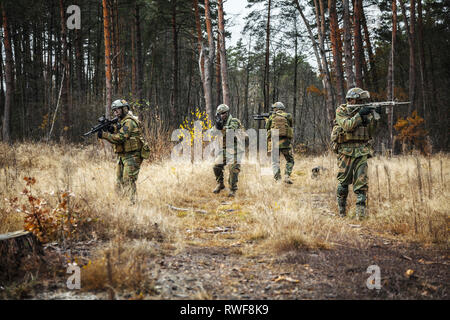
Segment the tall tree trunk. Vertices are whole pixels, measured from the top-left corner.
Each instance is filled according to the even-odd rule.
[[[219,33],[219,37],[218,42],[220,42],[220,60],[222,84],[222,89],[223,101],[226,105],[230,106],[229,90],[228,79],[228,72],[226,54],[225,36],[224,19],[223,5],[222,0],[218,0],[218,15],[219,15],[218,19],[219,27],[218,25]]]
[[[105,82],[106,88],[106,103],[105,114],[109,119],[111,112],[112,95],[111,74],[111,54],[110,31],[109,20],[110,22],[109,15],[109,11],[107,3],[107,0],[102,0],[103,10],[103,21],[105,52],[105,70],[106,84]]]
[[[135,15],[136,47],[137,56],[136,65],[136,69],[137,81],[136,88],[137,92],[136,93],[137,99],[142,99],[142,92],[144,72],[143,66],[142,51],[142,43],[140,27],[140,11],[139,4],[135,1]],[[176,10],[176,2],[175,0],[174,5],[174,10]]]
[[[194,9],[196,22],[197,38],[197,43],[199,54],[199,65],[200,75],[202,83],[205,102],[205,110],[208,116],[211,121],[213,120],[212,109],[211,92],[211,88],[208,84],[210,80],[208,75],[208,81],[207,79],[205,70],[206,59],[208,59],[208,64],[209,66],[209,60],[206,53],[206,50],[204,50],[203,39],[201,28],[200,15],[199,13],[198,0],[193,0]],[[206,69],[208,69],[207,65]]]
[[[351,88],[356,86],[355,76],[353,70],[352,47],[352,41],[351,28],[350,17],[349,0],[343,0],[344,12],[343,22],[344,32],[344,41],[345,63],[345,71],[347,78],[347,89]]]
[[[214,40],[212,28],[209,0],[205,0],[205,17],[206,25],[208,40],[208,49],[207,54],[204,55],[205,61],[205,82],[207,87],[207,91],[205,92],[205,101],[207,109],[208,116],[212,119],[214,119],[212,96],[212,87],[213,67],[215,52]],[[207,100],[209,100],[209,106]],[[208,106],[210,109],[208,111]]]
[[[423,116],[428,120],[429,118],[427,106],[428,100],[428,81],[426,73],[426,65],[424,48],[423,27],[423,17],[422,0],[418,0],[418,42],[419,54],[420,76],[420,81],[421,97],[422,101],[421,105],[423,110],[422,111]]]
[[[266,29],[266,37],[265,58],[264,81],[263,80],[264,104],[264,109],[267,113],[269,109],[269,100],[270,102],[269,96],[270,92],[269,75],[269,71],[270,65],[269,67],[270,45],[270,27],[271,7],[272,1],[268,0],[268,11]]]
[[[250,68],[250,64],[251,44],[251,35],[250,35],[248,51],[247,62],[245,70],[245,102],[244,115],[245,127],[248,128],[249,122],[249,106],[248,102],[249,94],[249,88]]]
[[[405,25],[407,30],[409,46],[410,59],[409,70],[409,99],[411,102],[408,109],[408,113],[411,114],[413,106],[415,106],[416,94],[415,90],[416,86],[415,79],[415,34],[415,0],[411,0],[410,7],[410,23],[408,20],[406,13],[405,5],[403,0],[400,0],[401,10],[402,8],[402,13],[404,17]]]
[[[64,79],[62,83],[61,96],[61,106],[63,125],[63,136],[67,137],[70,126],[69,103],[69,95],[70,73],[70,67],[68,59],[68,44],[66,36],[67,32],[66,27],[65,10],[64,1],[60,0],[60,10],[61,26],[62,60]]]
[[[133,99],[136,99],[137,95],[137,82],[136,61],[136,39],[135,24],[133,23],[131,27],[131,82],[132,80],[131,88]]]
[[[178,88],[178,34],[176,16],[177,18],[177,9],[176,11],[177,4],[177,0],[172,0],[172,14],[171,18],[172,26],[172,44],[173,48],[172,67],[172,77],[173,81],[172,88],[172,92],[171,114],[177,118],[178,106],[178,93],[179,95]]]
[[[335,71],[336,75],[337,97],[339,104],[345,103],[345,95],[343,74],[342,59],[342,54],[339,47],[340,38],[338,29],[339,29],[336,7],[336,0],[328,0],[329,13],[330,17],[330,38],[332,47],[334,66]]]
[[[295,15],[294,20],[294,38],[295,36],[294,43],[294,70],[293,99],[293,126],[295,132],[296,115],[297,103],[297,85],[298,65],[298,38],[297,19],[297,15]],[[294,139],[295,141],[295,137],[294,135]]]
[[[309,23],[305,16],[301,7],[298,0],[294,0],[297,8],[307,29],[309,37],[312,43],[314,52],[321,77],[323,86],[326,92],[327,101],[329,101],[332,96],[329,87],[331,87],[330,79],[327,75],[327,72],[325,71],[322,58],[324,57],[324,53],[319,55],[319,46],[316,41]],[[326,108],[328,112],[330,109],[333,110],[333,105],[328,102]],[[332,121],[334,119],[334,115],[330,120],[328,121]],[[316,14],[316,19],[318,16]]]
[[[218,105],[222,103],[221,94],[221,68],[220,64],[221,64],[220,50],[220,46],[219,35],[217,35],[217,42],[216,55],[215,70],[215,74],[216,82],[215,80],[216,86],[216,104]]]
[[[363,72],[362,74],[363,66],[363,60],[364,58],[363,53],[363,49],[361,31],[361,20],[362,0],[354,0],[354,26],[353,24],[354,30],[354,45],[355,67],[355,74],[356,86],[363,88]]]
[[[203,44],[203,39],[201,27],[200,16],[199,11],[198,0],[193,0],[193,4],[195,15],[196,28],[197,36],[197,46],[200,59],[200,75],[203,86],[204,86],[204,57],[201,53]]]
[[[315,5],[315,9],[316,21],[318,28],[318,36],[321,59],[322,68],[325,81],[324,86],[326,93],[326,112],[328,119],[329,126],[332,127],[335,116],[335,111],[331,80],[331,76],[329,71],[328,62],[325,51],[325,43],[324,45],[325,37],[325,26],[324,17],[323,0],[314,0]]]
[[[394,60],[396,44],[397,22],[397,0],[392,0],[392,27],[391,48],[389,64],[387,84],[387,100],[393,101],[395,98],[394,92],[395,90],[395,77],[394,79],[395,71],[395,62]],[[388,128],[389,134],[388,149],[392,153],[393,145],[393,109],[392,105],[387,107],[388,121]]]
[[[6,90],[4,108],[2,128],[2,140],[6,143],[11,143],[10,127],[11,111],[11,100],[13,89],[13,72],[12,68],[13,62],[12,50],[10,37],[8,21],[8,15],[5,8],[5,4],[2,2],[3,30],[3,38],[5,50],[6,59],[5,60],[5,74]]]
[[[368,53],[369,63],[370,69],[368,70],[369,72],[370,73],[366,75],[367,79],[370,75],[370,83],[371,81],[373,87],[371,88],[376,91],[377,91],[378,87],[377,82],[377,78],[375,66],[375,60],[371,43],[370,38],[370,34],[368,28],[364,10],[361,3],[361,15],[362,21],[361,21],[364,32],[364,39],[366,46],[367,51]]]

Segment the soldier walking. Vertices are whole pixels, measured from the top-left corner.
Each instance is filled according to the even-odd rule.
[[[276,181],[281,180],[280,159],[280,154],[282,154],[286,160],[285,175],[284,183],[293,184],[290,178],[294,165],[294,160],[292,148],[293,128],[293,119],[291,114],[286,112],[284,104],[280,102],[276,102],[272,106],[273,113],[269,117],[266,122],[265,129],[267,130],[268,140],[268,152],[271,153],[273,174]],[[272,142],[273,130],[278,130],[278,134],[279,138],[278,145],[273,147],[278,147],[278,150],[272,150]]]
[[[240,158],[244,154],[244,149],[242,145],[242,141],[238,141],[240,133],[237,131],[230,131],[233,130],[239,130],[244,128],[241,123],[237,118],[233,118],[229,111],[229,106],[222,104],[217,107],[215,125],[217,130],[221,131],[223,138],[223,142],[222,149],[215,160],[215,164],[213,168],[217,184],[216,188],[213,191],[213,193],[218,193],[225,188],[224,181],[224,168],[226,164],[230,164],[229,171],[229,178],[228,180],[230,188],[229,197],[234,197],[237,190],[238,177],[240,170]],[[234,146],[227,146],[227,135],[231,134],[235,134],[232,142]]]
[[[336,151],[338,155],[338,174],[337,199],[339,211],[339,216],[346,217],[346,202],[348,194],[348,186],[353,183],[353,190],[356,195],[356,217],[362,219],[366,217],[366,206],[368,187],[368,168],[367,159],[373,156],[373,148],[371,144],[376,125],[376,121],[370,109],[366,106],[361,106],[370,96],[369,92],[365,91],[360,88],[352,88],[347,92],[346,97],[347,103],[339,106],[336,111],[335,125],[332,135],[332,142],[336,143]],[[381,107],[377,107],[376,113],[381,114]]]
[[[140,122],[137,117],[133,115],[126,100],[115,100],[112,104],[111,109],[115,116],[119,118],[119,124],[112,128],[108,129],[109,132],[102,132],[101,129],[98,133],[98,139],[105,139],[113,145],[113,151],[118,155],[118,160],[116,170],[116,191],[125,194],[130,197],[131,202],[135,204],[136,190],[136,183],[143,159],[141,155],[141,150],[144,144]]]

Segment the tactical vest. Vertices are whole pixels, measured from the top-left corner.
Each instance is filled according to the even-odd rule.
[[[271,130],[276,129],[280,130],[279,131],[279,137],[283,137],[292,138],[293,136],[293,129],[289,124],[287,117],[288,119],[288,113],[282,112],[283,111],[278,111],[272,115],[272,123]]]
[[[136,128],[129,128],[130,132],[130,137],[122,144],[117,144],[113,145],[115,153],[127,153],[139,150],[141,150],[144,143],[142,138],[139,120],[128,113],[121,122],[121,126],[123,127],[127,120],[131,119],[130,120],[136,123]]]
[[[340,143],[355,142],[367,142],[372,139],[368,126],[363,126],[362,124],[358,126],[352,131],[350,132],[343,131],[342,128],[335,131],[333,127],[333,131],[332,136],[332,141],[333,139],[333,133],[338,135],[337,136],[336,142],[340,144]],[[349,118],[355,115],[356,111],[348,114]]]

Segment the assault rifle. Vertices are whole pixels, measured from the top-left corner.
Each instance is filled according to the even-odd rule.
[[[372,109],[373,113],[375,119],[378,120],[380,119],[380,115],[375,111],[377,107],[384,106],[389,106],[404,105],[412,103],[408,101],[406,102],[388,101],[384,101],[382,102],[374,102],[362,104],[349,104],[346,106],[353,107],[367,107],[371,109]]]
[[[110,120],[108,119],[103,115],[98,120],[99,123],[91,128],[87,133],[83,134],[83,136],[87,136],[93,133],[95,133],[101,130],[105,131],[106,130],[112,125],[116,123],[118,123],[119,118],[117,117],[114,118]]]
[[[273,111],[272,111],[268,113],[255,114],[253,115],[253,119],[258,121],[267,119],[272,113],[273,115]]]

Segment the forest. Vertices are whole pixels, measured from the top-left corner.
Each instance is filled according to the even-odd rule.
[[[227,300],[249,305],[248,300],[264,300],[272,317],[287,318],[305,307],[302,300],[448,300],[450,289],[449,248],[450,146],[449,137],[450,67],[450,0],[59,0],[0,0],[1,22],[0,69],[0,300],[172,300],[170,304],[146,304],[147,311],[162,308],[168,320],[187,315],[185,300],[198,307],[213,306],[199,300]],[[279,163],[286,178],[278,179],[259,134],[259,160],[247,158],[238,166],[234,163],[225,170],[209,158],[195,159],[205,140],[196,145],[197,127],[203,134],[228,116],[228,125],[250,129],[264,129],[263,114],[270,112],[276,102],[282,102],[287,112],[283,155]],[[353,117],[362,138],[352,133],[335,155],[331,133],[349,91],[358,87],[370,92],[370,102],[404,102],[383,107],[374,136],[368,136],[362,106]],[[120,118],[120,125],[85,136],[103,114],[107,121]],[[190,136],[194,152],[179,162],[173,155],[176,148]],[[227,104],[232,117],[225,112],[215,115],[220,104]],[[401,317],[415,309],[401,306]],[[290,300],[285,304],[271,304],[271,300]],[[330,308],[318,308],[314,303],[314,315]],[[176,129],[188,130],[182,140]],[[114,312],[115,304],[101,310]],[[48,307],[45,316],[57,313]],[[368,152],[371,142],[375,152]]]
[[[148,135],[166,137],[197,109],[205,112],[211,120],[217,104],[225,102],[248,129],[262,125],[252,119],[252,114],[268,111],[273,102],[282,101],[295,118],[295,142],[313,153],[327,150],[335,108],[345,101],[345,92],[354,85],[369,90],[373,101],[411,101],[411,105],[392,108],[382,119],[376,150],[393,149],[397,152],[414,149],[430,152],[448,151],[448,112],[449,58],[447,54],[449,43],[449,2],[436,0],[386,1],[358,0],[333,1],[249,0],[241,37],[234,45],[227,45],[231,35],[226,31],[230,20],[223,9],[223,1],[159,1],[126,0],[28,1],[2,1],[2,18],[0,110],[3,142],[61,140],[82,142],[81,134],[102,114],[108,114],[111,102],[117,98],[127,99],[149,128]]]

